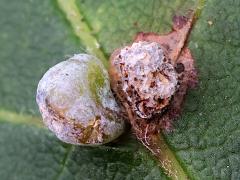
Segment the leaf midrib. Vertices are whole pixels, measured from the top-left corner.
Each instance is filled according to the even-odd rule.
[[[82,14],[80,13],[75,1],[76,0],[57,0],[58,4],[60,8],[63,12],[65,16],[72,26],[73,30],[75,34],[81,41],[83,45],[85,45],[87,51],[91,54],[93,54],[99,58],[105,66],[107,69],[108,65],[108,62],[106,57],[105,54],[101,48],[99,43],[96,38],[95,38],[91,32],[91,28],[85,20],[84,22],[84,18]]]

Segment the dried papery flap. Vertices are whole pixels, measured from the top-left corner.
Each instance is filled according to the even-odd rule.
[[[198,80],[193,58],[190,51],[186,46],[186,41],[191,30],[194,18],[194,14],[192,12],[188,18],[183,16],[175,16],[173,19],[173,31],[165,35],[161,35],[154,33],[138,33],[133,44],[117,50],[112,54],[110,67],[109,71],[112,89],[116,94],[118,99],[124,107],[127,113],[134,132],[139,140],[158,158],[161,164],[166,170],[171,177],[181,173],[173,171],[174,167],[174,162],[168,162],[168,157],[163,157],[164,145],[160,145],[162,141],[159,135],[160,130],[171,131],[173,122],[181,113],[184,98],[187,92],[188,88],[194,88],[197,84]],[[144,81],[152,83],[159,80],[163,83],[165,78],[169,81],[169,77],[161,71],[155,71],[155,68],[158,68],[160,64],[156,64],[152,68],[152,64],[158,59],[164,59],[164,61],[169,67],[173,67],[173,71],[168,67],[168,73],[172,71],[175,74],[177,83],[174,86],[173,94],[164,98],[163,97],[159,99],[162,106],[160,109],[157,102],[151,104],[153,111],[149,114],[145,114],[145,116],[139,115],[139,111],[136,107],[144,98],[154,100],[155,96],[155,93],[143,94],[145,97],[140,99],[137,105],[133,100],[135,96],[139,97],[139,91],[142,89],[147,88],[149,93],[151,91],[151,87],[144,83],[138,83],[137,73],[136,68],[148,69],[150,66],[152,69],[145,74],[141,74],[145,77]],[[140,46],[153,43],[157,43],[163,53],[158,53],[158,48],[156,48],[154,53],[141,52],[146,50],[139,46],[139,52],[135,58],[133,54],[133,46],[139,45]],[[125,58],[126,55],[122,56],[124,50],[129,54],[130,58]],[[160,86],[156,86],[156,93],[164,85],[161,84]],[[136,84],[131,84],[133,78],[136,78]],[[154,73],[154,76],[149,76],[149,72]],[[135,64],[130,68],[129,64]],[[145,104],[145,108],[150,106]],[[132,62],[125,62],[128,60]],[[144,64],[142,66],[138,64]],[[144,69],[142,72],[146,72]],[[164,78],[161,78],[163,74]],[[139,54],[141,54],[139,59]]]
[[[150,32],[150,33],[141,32],[137,34],[134,41],[136,42],[141,41],[156,42],[160,44],[161,44],[164,49],[164,51],[168,54],[169,60],[170,58],[174,64],[176,60],[177,60],[180,54],[183,47],[192,27],[193,22],[195,17],[193,12],[191,11],[188,16],[190,17],[182,16],[174,16],[173,19],[173,28],[172,26],[173,31],[167,34],[163,35],[162,35],[155,33]]]

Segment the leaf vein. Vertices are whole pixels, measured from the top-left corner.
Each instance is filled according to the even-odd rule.
[[[59,171],[54,179],[55,180],[59,180],[64,171],[67,166],[68,158],[69,160],[72,150],[73,152],[74,146],[73,145],[69,145],[69,146],[66,152],[64,157],[63,158],[62,163],[62,167],[61,165],[60,171]]]
[[[91,28],[86,21],[83,16],[76,4],[75,0],[57,0],[59,6],[65,15],[67,19],[70,23],[72,27],[75,34],[86,47],[86,50],[90,53],[96,55],[102,62],[105,66],[107,69],[108,65],[108,62],[106,57],[105,54],[100,47],[100,45],[96,38],[94,36],[92,30],[91,32]]]

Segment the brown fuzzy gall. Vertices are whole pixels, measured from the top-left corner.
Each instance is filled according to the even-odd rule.
[[[171,97],[175,92],[177,88],[177,74],[173,66],[169,60],[165,55],[159,43],[153,42],[139,41],[141,42],[134,43],[130,46],[125,47],[119,51],[119,55],[115,56],[112,62],[116,68],[120,76],[119,79],[120,80],[118,86],[120,85],[124,94],[126,97],[126,101],[132,109],[139,117],[145,119],[149,119],[155,114],[162,113],[165,107],[170,103]]]
[[[189,49],[185,47],[185,43],[193,23],[193,16],[192,14],[190,18],[182,16],[175,16],[173,19],[173,31],[165,35],[160,35],[153,33],[139,33],[132,44],[120,49],[115,50],[111,57],[111,62],[109,71],[111,83],[111,87],[124,107],[127,113],[134,130],[140,139],[146,135],[146,127],[148,127],[148,133],[157,133],[161,128],[167,130],[171,130],[172,121],[180,115],[184,98],[188,88],[192,88],[196,86],[197,82],[197,74],[194,65],[194,60]]]

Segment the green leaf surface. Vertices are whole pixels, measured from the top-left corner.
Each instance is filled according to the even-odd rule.
[[[52,134],[46,129],[36,127],[27,125],[11,124],[2,121],[0,128],[0,160],[0,171],[1,179],[13,180],[22,179],[26,180],[43,179],[108,179],[144,179],[166,179],[165,175],[160,171],[156,161],[155,162],[141,145],[136,143],[134,139],[129,139],[123,144],[118,144],[110,146],[103,146],[98,148],[90,147],[85,147],[68,145],[61,142]]]
[[[0,143],[0,179],[6,180],[31,179],[148,179],[168,179],[165,171],[145,148],[128,132],[116,142],[100,147],[84,147],[68,145],[61,142],[50,132],[42,126],[35,99],[35,93],[38,81],[48,68],[75,53],[88,52],[95,54],[105,62],[107,58],[114,49],[130,43],[136,33],[140,31],[165,33],[171,30],[171,17],[175,14],[186,14],[187,10],[191,8],[195,9],[198,2],[191,0],[172,0],[168,1],[160,0],[113,0],[109,1],[99,0],[40,0],[13,1],[1,0],[0,5]],[[163,151],[163,156],[172,153],[171,160],[179,164],[175,167],[180,167],[190,179],[240,179],[240,88],[239,84],[240,64],[240,36],[239,1],[231,0],[227,1],[209,0],[203,4],[203,9],[193,29],[189,42],[190,47],[196,60],[200,78],[199,88],[188,93],[183,114],[176,122],[173,133],[164,133],[164,142],[169,150]]]
[[[177,124],[174,133],[166,135],[170,145],[172,146],[182,164],[192,176],[198,179],[240,179],[240,102],[239,79],[240,69],[240,63],[239,59],[240,55],[240,33],[239,29],[240,25],[240,20],[236,12],[239,11],[240,2],[232,0],[228,1],[220,1],[215,0],[211,1],[207,1],[200,17],[192,33],[190,44],[191,49],[197,61],[197,66],[199,70],[200,79],[200,83],[199,87],[196,91],[192,91],[187,98],[185,109],[182,117]]]
[[[15,1],[1,0],[0,5],[0,60],[1,64],[0,69],[0,108],[11,111],[22,113],[29,113],[34,115],[38,113],[37,106],[35,102],[35,92],[39,80],[45,71],[58,62],[77,52],[81,52],[82,47],[73,33],[71,28],[54,0],[44,0],[40,2],[35,0]]]

